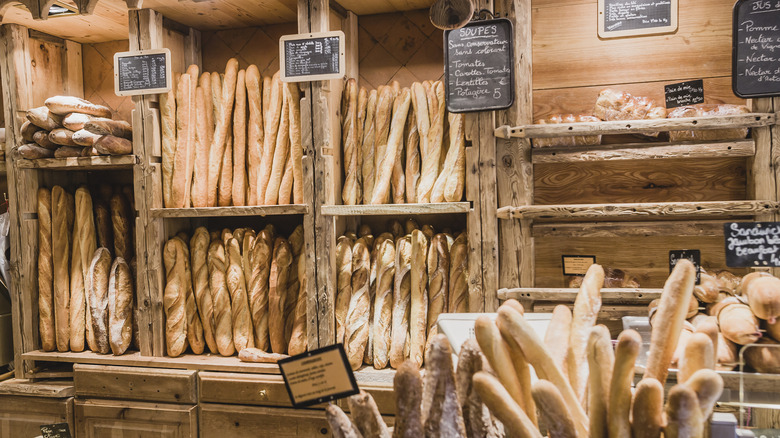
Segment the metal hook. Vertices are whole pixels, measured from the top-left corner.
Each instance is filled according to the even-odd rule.
[[[494,19],[496,17],[494,13],[487,9],[483,9],[479,10],[475,10],[472,20],[473,21],[478,21],[490,19]]]

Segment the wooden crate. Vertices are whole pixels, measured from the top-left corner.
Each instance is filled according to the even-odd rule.
[[[74,425],[74,391],[72,383],[64,381],[37,383],[20,379],[13,379],[0,383],[0,430],[4,436],[13,437],[33,437],[41,434],[40,426],[45,424],[68,423],[71,433],[75,432]]]
[[[126,437],[151,436],[177,438],[186,438],[198,436],[198,420],[197,407],[193,405],[184,405],[114,400],[87,399],[75,401],[75,412],[76,436],[94,438],[107,436],[118,437]]]

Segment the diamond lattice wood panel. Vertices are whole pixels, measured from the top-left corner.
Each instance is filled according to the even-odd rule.
[[[202,32],[201,36],[202,46],[202,57],[203,71],[224,73],[226,63],[229,58],[234,57],[238,60],[240,69],[255,63],[263,76],[271,76],[279,70],[279,38],[284,35],[297,34],[297,26],[294,22],[285,24],[210,32]]]
[[[82,45],[82,57],[84,88],[84,98],[94,103],[106,106],[114,112],[116,117],[131,122],[131,115],[133,104],[131,97],[119,97],[114,93],[113,58],[115,53],[129,50],[129,44],[127,40],[121,40],[102,43]]]

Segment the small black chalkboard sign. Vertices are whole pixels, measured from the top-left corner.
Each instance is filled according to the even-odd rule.
[[[603,38],[672,32],[677,29],[677,0],[599,0],[599,35]]]
[[[454,113],[497,110],[509,108],[514,103],[514,64],[512,23],[507,18],[472,22],[459,29],[444,32],[445,48],[445,82],[447,110]]]
[[[43,438],[71,438],[71,436],[68,423],[56,423],[58,424],[41,425],[40,428]]]
[[[669,250],[669,272],[671,273],[679,260],[685,259],[690,261],[696,267],[696,285],[700,284],[701,266],[701,255],[700,250]]]
[[[780,267],[780,222],[732,222],[724,224],[724,232],[726,263],[728,267]]]
[[[282,71],[281,75],[283,80],[297,82],[301,81],[320,80],[342,77],[344,73],[344,34],[340,31],[322,33],[284,36],[280,40],[281,47]]]
[[[738,0],[734,7],[733,14],[733,27],[732,86],[734,94],[742,98],[749,98],[773,96],[780,95],[780,0]]]
[[[665,87],[665,92],[666,108],[674,108],[689,105],[704,103],[704,89],[703,80],[697,80],[689,81],[667,85]]]
[[[170,68],[170,51],[166,49],[156,50],[116,53],[114,59],[115,93],[120,96],[165,93],[171,88]]]
[[[294,408],[301,408],[339,399],[358,394],[359,390],[355,377],[342,344],[338,343],[277,361],[292,404]]]

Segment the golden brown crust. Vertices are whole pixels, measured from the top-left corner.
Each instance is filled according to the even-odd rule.
[[[58,351],[64,352],[69,350],[70,330],[70,290],[69,267],[72,227],[73,221],[72,216],[74,208],[72,198],[59,186],[55,186],[52,190],[52,242],[53,280],[55,330],[55,337]]]
[[[233,104],[235,96],[238,70],[238,62],[234,57],[227,61],[223,82],[215,81],[212,74],[212,98],[220,104],[215,106],[215,131],[210,149],[208,177],[208,206],[216,206],[218,202],[218,192],[219,182],[224,173],[223,162],[226,153],[227,139],[229,135],[232,117]]]
[[[643,379],[637,384],[632,407],[632,426],[633,438],[660,438],[662,429],[664,424],[663,404],[664,400],[664,390],[662,385],[655,379],[652,378]],[[592,437],[596,436],[591,432]]]
[[[426,269],[428,253],[428,240],[422,231],[414,230],[411,234],[412,247],[411,252],[411,266],[410,277],[411,299],[409,323],[410,337],[410,348],[409,359],[419,367],[423,362],[423,356],[427,337],[428,305],[428,274]]]
[[[237,73],[237,81],[235,95],[235,102],[233,118],[233,142],[232,153],[233,159],[232,164],[233,168],[232,173],[232,205],[239,206],[247,205],[246,201],[247,179],[247,164],[246,160],[247,146],[247,114],[246,110],[247,104],[246,71],[242,69]]]
[[[607,415],[609,436],[619,437],[631,435],[631,426],[629,421],[631,404],[631,387],[634,377],[634,365],[642,344],[641,336],[635,330],[625,330],[619,335],[615,355],[615,363],[610,386],[609,401]]]
[[[279,73],[275,73],[270,84],[270,93],[266,93],[264,88],[264,99],[268,98],[268,104],[264,106],[265,117],[264,120],[264,131],[263,158],[258,178],[257,186],[258,194],[258,204],[267,205],[265,198],[272,175],[273,165],[275,158],[275,148],[279,140],[278,135],[280,128],[282,116],[283,100],[283,95],[282,84],[279,78]]]
[[[45,351],[53,351],[56,347],[54,298],[53,293],[53,274],[54,270],[52,254],[52,193],[48,188],[40,187],[37,193],[38,235],[38,298],[39,320],[39,330],[41,342],[41,348]]]
[[[247,182],[248,188],[247,205],[257,205],[257,186],[258,174],[263,153],[263,143],[264,139],[261,78],[260,73],[256,65],[251,65],[247,68],[245,79],[247,92],[248,104],[247,147]]]
[[[209,284],[209,276],[207,260],[207,256],[210,240],[208,232],[205,227],[198,227],[195,231],[190,241],[190,251],[193,291],[203,328],[204,340],[210,352],[215,354],[218,353],[218,349],[215,336],[215,329],[213,301]]]
[[[215,338],[219,353],[224,356],[229,356],[235,353],[235,348],[233,342],[232,315],[230,301],[230,297],[226,281],[227,262],[225,249],[221,240],[217,239],[212,239],[209,245],[207,256],[207,263],[209,274],[209,284],[213,301],[215,332]]]
[[[346,330],[346,324],[352,293],[351,279],[352,275],[352,243],[348,237],[342,236],[337,240],[336,253],[337,275],[337,291],[335,308],[336,330],[336,343],[343,343]]]
[[[369,284],[370,262],[370,252],[364,240],[360,239],[352,247],[352,257],[351,296],[346,320],[344,345],[352,370],[358,369],[362,363],[369,334],[369,319],[370,307]]]
[[[185,265],[184,260],[185,254],[182,241],[176,237],[165,243],[163,256],[166,272],[166,284],[164,292],[163,302],[166,318],[166,349],[168,356],[175,357],[179,356],[186,350],[188,343],[187,339],[186,314],[185,306],[187,282],[185,276]]]
[[[246,290],[246,282],[242,266],[243,264],[238,240],[234,237],[230,237],[225,242],[225,246],[227,257],[226,283],[231,299],[231,310],[233,333],[233,343],[237,351],[239,352],[245,348],[255,347],[252,326],[252,322],[248,302],[248,298]]]
[[[108,288],[108,316],[109,344],[114,355],[122,355],[129,347],[132,341],[133,321],[133,311],[134,293],[132,275],[129,265],[121,258],[116,258],[111,267]]]
[[[345,112],[343,116],[342,141],[344,168],[344,182],[342,192],[342,200],[345,205],[354,205],[358,203],[358,199],[362,198],[361,194],[358,152],[360,145],[360,140],[358,137],[358,89],[357,82],[354,78],[350,78],[345,85],[344,94]]]
[[[293,260],[292,251],[289,244],[285,238],[277,237],[274,243],[273,254],[269,276],[269,333],[271,350],[276,353],[286,353],[287,345],[285,338],[285,315],[284,311],[288,301],[287,292],[288,281]]]

